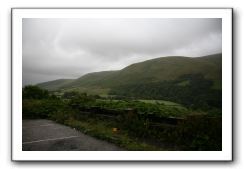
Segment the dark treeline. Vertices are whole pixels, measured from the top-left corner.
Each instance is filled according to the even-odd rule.
[[[219,89],[213,89],[213,81],[206,79],[203,75],[199,74],[191,74],[182,76],[175,80],[169,81],[149,83],[142,83],[119,86],[116,87],[111,90],[110,93],[112,95],[145,99],[167,100],[183,104],[189,108],[197,109],[198,108],[208,110],[212,108],[216,108],[221,109],[222,105],[222,91]]]

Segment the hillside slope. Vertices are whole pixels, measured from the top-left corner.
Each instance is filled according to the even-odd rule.
[[[192,74],[200,74],[204,76],[204,78],[214,81],[214,87],[220,89],[222,84],[221,82],[222,68],[222,54],[215,54],[206,56],[193,58],[189,57],[177,56],[162,57],[141,62],[130,65],[121,70],[115,71],[107,71],[91,73],[85,75],[77,79],[70,80],[64,79],[47,82],[39,84],[37,85],[43,88],[50,90],[67,89],[91,89],[98,88],[107,89],[111,89],[118,86],[138,84],[147,83],[151,83],[175,80],[183,75]]]
[[[37,86],[38,86],[44,89],[51,90],[56,90],[63,87],[65,85],[70,83],[74,81],[73,79],[57,79],[59,80],[50,81],[42,83],[37,84]]]

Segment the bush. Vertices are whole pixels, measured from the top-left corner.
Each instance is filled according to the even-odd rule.
[[[188,150],[195,151],[221,151],[222,147],[222,124],[221,119],[222,118],[218,117],[211,118],[207,116],[191,116],[184,120],[185,121],[180,124],[175,128],[174,129],[166,128],[163,130],[164,132],[161,131],[161,137],[164,142],[168,142],[178,146],[180,147],[180,149],[188,151]]]
[[[25,118],[48,118],[53,115],[51,114],[60,111],[64,109],[64,105],[62,101],[57,99],[38,99],[40,100],[34,99],[24,99],[22,103],[22,117]]]

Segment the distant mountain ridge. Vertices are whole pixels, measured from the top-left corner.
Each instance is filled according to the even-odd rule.
[[[70,83],[75,80],[73,79],[56,79],[58,80],[49,81],[37,84],[37,86],[38,86],[44,89],[51,90],[56,90],[60,88],[66,84]]]
[[[141,62],[132,64],[128,66],[123,69],[115,71],[106,71],[89,73],[84,75],[79,78],[75,79],[60,79],[52,81],[36,84],[40,87],[49,90],[78,90],[88,92],[92,90],[99,89],[97,94],[102,94],[106,89],[106,92],[116,87],[124,85],[131,85],[139,83],[141,84],[146,83],[151,83],[175,80],[183,75],[192,74],[202,74],[205,78],[213,81],[215,88],[221,89],[222,83],[222,53],[217,54],[199,57],[194,57],[174,56],[162,57]]]

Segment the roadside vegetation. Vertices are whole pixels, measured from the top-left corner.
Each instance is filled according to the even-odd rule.
[[[200,150],[210,150],[214,151],[222,149],[222,135],[221,110],[214,108],[205,109],[188,107],[177,103],[160,100],[144,100],[127,97],[102,97],[98,95],[89,95],[82,93],[71,91],[58,95],[42,89],[36,86],[26,86],[23,90],[22,115],[24,119],[32,119],[39,118],[50,119],[77,129],[87,134],[116,144],[128,150],[183,150],[187,151]]]

